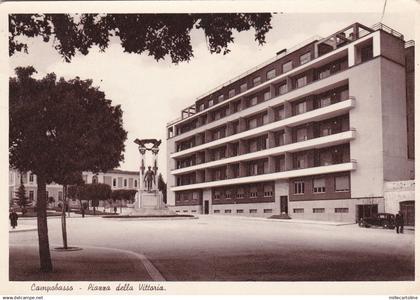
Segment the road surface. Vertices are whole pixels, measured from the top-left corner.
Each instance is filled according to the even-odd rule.
[[[169,281],[351,281],[414,280],[414,235],[412,231],[398,236],[394,230],[360,228],[356,225],[334,226],[311,224],[290,223],[252,218],[225,216],[199,216],[199,219],[181,220],[168,220],[106,219],[98,217],[74,218],[67,219],[69,246],[90,246],[125,250],[144,255],[164,278]],[[37,245],[37,231],[10,234],[10,245]],[[50,242],[52,246],[60,246],[62,242],[60,218],[49,218],[48,222]],[[37,220],[20,220],[20,224],[28,226],[35,225]]]

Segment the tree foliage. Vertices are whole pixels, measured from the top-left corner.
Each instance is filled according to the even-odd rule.
[[[16,203],[22,210],[23,213],[25,208],[25,207],[30,206],[32,202],[33,201],[30,201],[26,194],[26,189],[23,183],[21,182],[18,189],[15,193],[16,199]]]
[[[122,111],[120,106],[111,106],[111,101],[106,99],[104,93],[92,86],[92,81],[77,78],[67,81],[62,78],[58,82],[54,73],[49,74],[41,80],[35,80],[31,76],[35,71],[34,67],[19,68],[16,69],[17,78],[10,78],[9,148],[9,157],[11,165],[23,171],[31,170],[35,174],[45,176],[47,183],[55,182],[64,184],[67,180],[81,180],[72,178],[83,171],[106,171],[117,166],[123,158],[124,144],[127,134],[122,125]]]
[[[9,87],[9,163],[11,167],[24,171],[30,171],[37,175],[37,213],[38,235],[41,270],[49,272],[52,268],[49,246],[46,210],[47,201],[46,196],[46,184],[53,182],[73,182],[74,174],[84,171],[103,172],[119,166],[119,162],[123,159],[124,144],[127,134],[122,125],[122,109],[118,106],[112,106],[110,100],[106,99],[104,93],[97,88],[92,86],[92,81],[78,78],[67,81],[62,78],[58,80],[53,72],[40,80],[32,79],[32,74],[37,71],[32,67],[16,68],[16,77],[10,78]]]
[[[135,189],[130,189],[126,190],[122,189],[116,189],[118,190],[113,190],[111,194],[111,199],[115,201],[116,200],[123,200],[134,201],[135,195],[137,192],[137,190]]]
[[[158,60],[162,59],[169,54],[173,63],[188,61],[193,57],[193,50],[191,44],[191,31],[195,29],[204,31],[210,53],[221,53],[225,54],[229,52],[229,45],[234,41],[233,32],[249,31],[252,27],[255,31],[255,40],[260,44],[265,44],[265,35],[271,28],[271,13],[214,13],[210,14],[77,14],[73,15],[65,14],[9,14],[9,55],[22,51],[28,52],[28,46],[19,38],[23,36],[31,38],[40,36],[45,43],[53,39],[54,47],[67,62],[71,61],[77,52],[86,55],[93,46],[97,46],[101,51],[105,51],[113,37],[118,37],[125,52],[140,54],[144,52]]]
[[[108,184],[100,183],[93,183],[91,184],[86,184],[83,186],[84,188],[82,195],[82,200],[91,200],[92,202],[92,206],[98,206],[99,199],[100,200],[107,200],[111,198],[111,188]]]
[[[163,196],[163,201],[166,205],[167,201],[167,184],[165,182],[161,173],[159,173],[158,178],[158,190],[162,192]]]
[[[98,206],[98,200],[107,200],[112,198],[111,193],[111,188],[108,184],[98,183],[93,183],[91,184],[73,185],[68,187],[68,194],[69,198],[83,200],[92,201],[93,206]]]

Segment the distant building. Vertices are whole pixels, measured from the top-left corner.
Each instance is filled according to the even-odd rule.
[[[405,42],[402,34],[382,24],[369,27],[355,23],[325,38],[315,38],[291,49],[281,51],[271,60],[224,84],[201,97],[181,113],[181,118],[168,123],[168,205],[178,212],[259,216],[268,216],[286,213],[295,218],[340,221],[355,221],[364,216],[386,211],[389,206],[384,198],[390,182],[414,180],[414,41]],[[390,211],[394,212],[401,207],[395,204]],[[412,206],[405,206],[414,213],[414,201]]]
[[[138,189],[139,185],[139,173],[134,171],[112,170],[105,173],[101,172],[97,174],[90,172],[83,172],[82,176],[85,183],[104,183],[109,185],[112,190],[123,189]],[[25,172],[21,174],[17,170],[11,169],[9,171],[9,199],[13,199],[17,196],[15,194],[19,187],[22,175],[22,181],[25,187],[28,198],[35,204],[37,200],[37,190],[36,175],[29,172]],[[63,186],[58,184],[53,183],[46,186],[48,198],[52,196],[57,203],[63,200]],[[69,204],[76,207],[79,204],[75,202]]]

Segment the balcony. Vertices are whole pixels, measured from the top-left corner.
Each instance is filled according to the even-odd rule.
[[[199,183],[188,185],[181,186],[171,187],[171,191],[178,191],[196,189],[210,188],[223,186],[230,185],[243,184],[266,181],[299,177],[332,173],[349,171],[353,171],[357,169],[357,164],[355,160],[351,160],[350,162],[332,165],[308,168],[281,172],[272,173],[260,175],[243,177],[224,180],[217,181],[213,182],[207,182]]]
[[[355,101],[354,97],[350,97],[349,99],[301,114],[278,121],[274,122],[249,130],[245,131],[200,145],[188,149],[173,153],[169,156],[172,158],[179,158],[198,151],[215,147],[222,144],[235,141],[241,139],[248,138],[259,135],[266,132],[290,126],[292,127],[306,123],[310,121],[319,121],[323,119],[335,117],[347,112],[351,109],[355,107]]]
[[[259,151],[245,154],[205,163],[178,169],[170,171],[172,175],[179,175],[201,169],[210,168],[222,165],[236,163],[240,161],[246,161],[271,156],[276,156],[288,152],[292,153],[315,148],[322,148],[337,145],[351,140],[356,137],[356,129],[351,129],[351,130],[330,135],[316,138],[304,141],[280,146]]]
[[[196,115],[202,114],[208,112],[216,106],[223,105],[220,103],[224,103],[239,99],[245,95],[253,93],[266,87],[273,83],[278,83],[283,80],[288,76],[292,74],[296,74],[302,70],[307,69],[308,65],[312,65],[325,60],[343,51],[346,51],[349,46],[354,43],[378,30],[383,30],[403,40],[402,34],[380,23],[374,25],[370,28],[358,23],[355,23],[332,35],[326,38],[316,37],[299,44],[299,48],[303,46],[311,43],[316,42],[315,47],[319,47],[322,44],[326,44],[330,49],[326,52],[318,49],[318,54],[310,60],[294,68],[267,80],[258,85],[252,87],[236,95],[230,95],[228,98],[212,107],[201,110],[195,110],[193,115],[187,114],[187,118],[180,118],[168,123],[168,126],[172,126],[184,120],[193,118]],[[278,53],[277,56],[263,63],[240,75],[202,95],[197,100],[201,99],[217,91],[218,91],[236,81],[247,76],[260,69],[280,59],[298,49],[295,47],[292,48]],[[330,39],[334,37],[335,42]],[[337,44],[337,39],[341,41]],[[353,32],[346,32],[349,30]]]

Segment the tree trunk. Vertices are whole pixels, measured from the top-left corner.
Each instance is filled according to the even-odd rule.
[[[61,219],[62,227],[62,228],[63,248],[66,249],[68,248],[67,240],[66,221],[66,205],[67,191],[67,187],[65,184],[63,187],[63,202]]]
[[[96,215],[96,206],[95,208],[94,204],[92,199],[93,214],[94,215]]]
[[[37,174],[37,217],[38,237],[39,245],[40,267],[42,272],[52,272],[52,264],[50,251],[49,247],[48,228],[47,222],[46,201],[46,179],[41,175]]]

